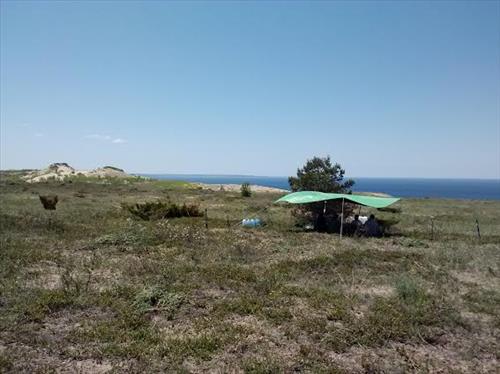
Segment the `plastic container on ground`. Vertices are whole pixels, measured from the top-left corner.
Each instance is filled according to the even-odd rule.
[[[251,219],[243,219],[242,222],[242,226],[245,227],[249,227],[253,228],[261,226],[262,223],[260,219],[258,218],[253,218]]]

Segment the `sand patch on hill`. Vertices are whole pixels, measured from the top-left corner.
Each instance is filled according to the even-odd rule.
[[[215,184],[195,183],[195,185],[201,187],[201,189],[216,191],[241,192],[241,185],[237,184]],[[250,187],[253,192],[263,192],[286,193],[291,191],[283,189],[272,187],[263,186],[255,185],[251,185]]]
[[[79,177],[77,176],[86,177],[109,178],[127,178],[132,177],[123,170],[112,166],[105,166],[90,171],[82,170],[78,170],[65,163],[53,163],[46,168],[41,170],[37,170],[29,173],[23,178],[29,183],[36,183],[51,180],[56,180],[61,181],[69,177]]]

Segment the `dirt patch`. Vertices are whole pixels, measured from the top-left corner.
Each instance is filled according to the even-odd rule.
[[[351,292],[362,295],[367,296],[389,297],[393,295],[394,293],[394,288],[390,286],[385,285],[373,286],[354,285],[350,290]]]
[[[195,373],[208,372],[227,372],[236,373],[243,372],[241,366],[244,361],[256,358],[271,357],[277,362],[293,364],[299,354],[300,348],[298,343],[289,339],[280,327],[276,327],[263,320],[259,319],[254,316],[246,316],[234,315],[222,322],[242,329],[249,332],[237,342],[226,347],[223,352],[217,355],[210,361],[199,364],[189,361],[184,362],[184,367],[190,371]]]
[[[35,288],[41,288],[51,290],[61,287],[61,281],[62,269],[53,262],[44,262],[31,267],[26,269],[26,276],[28,280],[26,283],[28,287]]]
[[[479,351],[475,352],[470,351],[467,341],[456,335],[445,335],[440,338],[440,342],[434,345],[428,344],[414,345],[398,343],[390,343],[385,347],[374,349],[367,349],[359,347],[353,347],[344,353],[328,352],[327,356],[336,365],[352,373],[381,372],[462,372],[491,373],[496,372],[500,363],[496,357],[490,352]],[[487,344],[493,344],[490,340]]]
[[[452,271],[451,274],[452,276],[462,283],[467,285],[468,284],[473,285],[480,286],[485,289],[488,289],[494,291],[500,289],[500,278],[491,276],[492,277],[486,276],[482,273],[462,272]]]
[[[100,361],[89,359],[85,360],[77,361],[79,360],[72,361],[68,363],[61,367],[62,371],[66,370],[71,373],[77,372],[78,373],[93,373],[98,374],[110,372],[113,368],[113,365],[111,363],[104,361]]]

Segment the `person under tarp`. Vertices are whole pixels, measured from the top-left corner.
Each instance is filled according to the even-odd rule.
[[[365,235],[369,237],[380,237],[382,236],[382,232],[381,228],[374,215],[372,214],[371,214],[368,219],[363,226],[363,230]]]

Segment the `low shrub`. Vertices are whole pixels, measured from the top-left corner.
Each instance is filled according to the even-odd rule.
[[[399,232],[396,226],[397,225],[399,224],[400,220],[396,218],[387,218],[383,219],[378,219],[378,224],[382,227],[383,231],[384,234],[387,235],[398,234]]]
[[[204,333],[193,335],[188,335],[180,337],[173,337],[167,338],[159,348],[159,355],[172,361],[177,362],[182,362],[188,357],[207,361],[211,359],[214,353],[221,349],[224,345],[225,342],[222,336],[217,336],[217,332],[210,333]]]
[[[156,201],[154,202],[150,202],[131,204],[122,204],[122,208],[127,211],[135,217],[144,220],[152,220],[169,218],[192,217],[199,217],[203,216],[203,212],[199,209],[198,205],[191,204],[191,205],[185,203],[181,205],[167,201]]]
[[[0,372],[6,372],[10,371],[14,368],[14,364],[10,357],[8,357],[7,353],[1,352],[0,353]]]
[[[47,290],[41,289],[36,291],[20,305],[18,306],[19,316],[20,320],[35,322],[40,322],[48,315],[57,311],[74,306],[77,302],[75,295],[68,293],[61,289]]]
[[[39,195],[39,198],[45,210],[54,210],[56,209],[56,205],[58,201],[58,196],[56,195],[49,195],[45,196]]]
[[[167,319],[172,319],[176,310],[179,308],[184,299],[183,295],[169,292],[158,287],[148,287],[140,291],[136,296],[133,304],[140,313],[144,313],[154,311],[161,311],[167,314]]]
[[[251,188],[249,183],[246,182],[241,185],[241,193],[242,197],[251,197],[252,193]]]
[[[497,306],[500,305],[500,293],[496,291],[488,289],[484,290],[475,291],[477,290],[467,292],[463,297],[468,304],[469,309],[474,312],[479,313],[484,313],[489,314],[494,316],[496,315],[500,316],[500,311]]]
[[[242,363],[243,369],[245,373],[252,374],[257,374],[276,373],[285,371],[280,367],[279,363],[275,361],[272,358],[265,357],[261,358],[251,358],[245,359]]]
[[[402,276],[397,279],[395,286],[398,297],[405,303],[409,305],[414,305],[425,300],[427,296],[423,288],[412,278],[406,276]]]

